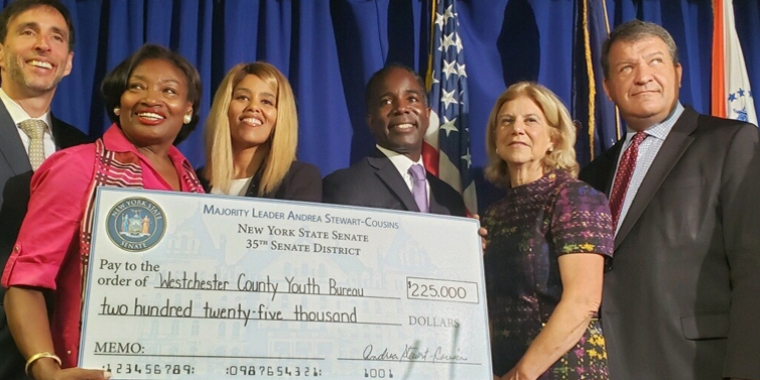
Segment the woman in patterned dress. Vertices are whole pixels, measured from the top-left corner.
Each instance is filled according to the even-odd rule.
[[[494,379],[608,379],[605,345],[600,323],[596,318],[601,299],[604,262],[613,252],[613,233],[608,203],[606,197],[577,179],[578,165],[574,158],[575,128],[567,110],[555,94],[543,86],[527,81],[510,86],[499,98],[490,114],[487,131],[487,148],[489,162],[485,175],[490,181],[506,189],[505,197],[488,208],[483,216],[484,226],[489,232],[489,241],[485,256],[485,266],[490,320],[492,328],[492,351]]]

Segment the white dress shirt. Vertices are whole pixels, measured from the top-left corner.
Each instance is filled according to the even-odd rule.
[[[228,195],[245,196],[247,192],[248,188],[253,177],[245,177],[247,178],[233,179],[231,182],[229,191],[225,193],[221,189],[213,188],[211,189],[210,194],[224,195]]]
[[[416,163],[406,156],[397,152],[389,150],[378,145],[376,145],[377,149],[381,151],[391,161],[403,178],[410,192],[413,192],[413,178],[409,172],[412,165],[417,164],[421,165],[424,169],[424,164],[421,157]],[[426,181],[426,190],[428,201],[430,198],[430,186],[428,181]]]
[[[674,110],[670,116],[662,122],[649,127],[644,132],[648,135],[641,143],[639,147],[636,165],[629,184],[620,213],[619,220],[615,233],[616,235],[625,218],[630,207],[647,173],[669,133],[676,122],[684,111],[684,108],[679,101]],[[636,132],[628,128],[625,142],[620,152],[618,159],[618,165],[619,165],[622,155],[631,143],[632,139]]]

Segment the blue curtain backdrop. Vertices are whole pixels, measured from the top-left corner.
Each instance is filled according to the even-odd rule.
[[[374,144],[364,121],[364,86],[371,74],[388,62],[399,61],[426,73],[432,0],[63,0],[73,14],[77,37],[73,72],[60,85],[53,104],[54,114],[94,136],[99,136],[108,124],[98,90],[104,74],[146,41],[165,45],[177,50],[196,64],[204,84],[201,116],[204,121],[214,91],[227,69],[242,61],[264,60],[274,64],[289,77],[298,100],[300,123],[299,159],[318,165],[325,175],[364,156]],[[603,95],[598,61],[600,45],[606,35],[607,22],[612,27],[635,17],[661,24],[672,33],[679,48],[684,73],[681,100],[701,112],[709,113],[712,3],[708,0],[462,0],[458,5],[462,41],[467,50],[466,61],[470,94],[470,119],[473,165],[481,169],[485,164],[485,124],[493,102],[508,85],[519,80],[535,80],[551,88],[565,101],[579,123],[578,156],[582,165],[617,140],[614,109]],[[735,0],[736,21],[753,89],[760,92],[760,0]],[[180,148],[197,167],[203,162],[202,124]],[[481,186],[481,208],[494,199],[487,186]]]

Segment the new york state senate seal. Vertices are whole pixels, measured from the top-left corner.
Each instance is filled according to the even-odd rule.
[[[166,229],[166,219],[163,210],[149,199],[138,197],[131,197],[123,200],[116,204],[109,212],[107,219],[107,233],[112,242],[117,246],[126,251],[141,252],[149,249],[156,245],[163,237]]]

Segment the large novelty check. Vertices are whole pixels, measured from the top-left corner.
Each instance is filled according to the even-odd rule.
[[[110,369],[114,379],[297,379],[308,377],[339,379],[492,379],[480,241],[476,220],[360,208],[245,198],[101,188],[98,195],[83,317],[80,367]]]

